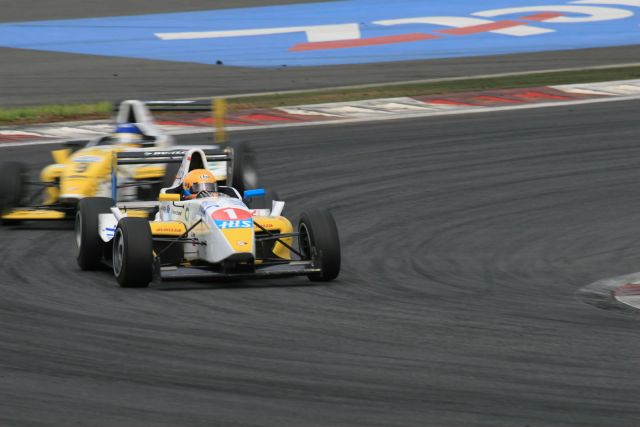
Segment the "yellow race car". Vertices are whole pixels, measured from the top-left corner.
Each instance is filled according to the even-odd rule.
[[[175,145],[173,137],[164,133],[155,125],[148,107],[142,101],[130,100],[121,104],[116,117],[116,130],[113,134],[91,141],[73,141],[65,148],[52,151],[53,163],[42,169],[37,180],[30,180],[26,165],[18,162],[0,162],[0,222],[5,225],[18,223],[25,220],[61,220],[74,218],[79,200],[88,197],[110,197],[117,192],[112,183],[117,182],[118,201],[143,200],[156,200],[160,190],[173,182],[177,172],[176,165],[163,163],[124,166],[117,169],[117,179],[112,179],[114,157],[121,152],[155,153],[162,152],[184,152],[194,146],[182,147]],[[254,188],[258,185],[253,153],[247,144],[231,143],[223,146],[219,145],[199,146],[207,155],[228,154],[228,162],[212,162],[209,167],[221,182],[234,186],[242,191],[246,188]]]

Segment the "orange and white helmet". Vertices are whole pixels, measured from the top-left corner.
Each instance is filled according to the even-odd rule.
[[[217,192],[217,181],[213,173],[206,169],[196,169],[189,172],[186,176],[183,182],[183,187],[185,199],[194,198],[201,192],[206,192],[208,193]]]

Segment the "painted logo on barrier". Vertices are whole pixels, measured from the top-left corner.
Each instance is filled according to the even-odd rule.
[[[343,64],[455,57],[636,44],[640,43],[639,21],[636,15],[640,0],[577,0],[573,1],[509,0],[491,0],[480,3],[469,0],[450,0],[446,2],[429,2],[413,0],[396,0],[390,8],[389,3],[376,0],[346,0],[335,2],[136,16],[0,24],[0,46],[51,51],[212,64],[247,66],[297,66]]]

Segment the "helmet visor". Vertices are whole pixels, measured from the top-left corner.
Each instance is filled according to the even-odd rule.
[[[195,194],[199,193],[203,191],[212,192],[217,192],[217,183],[213,182],[215,183],[194,183],[191,188],[190,193]]]

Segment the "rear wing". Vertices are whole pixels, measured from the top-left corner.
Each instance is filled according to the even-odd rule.
[[[213,113],[216,142],[226,142],[226,136],[225,131],[226,101],[222,98],[215,98],[211,100],[159,101],[150,101],[128,100],[121,102],[115,112],[117,124],[130,123],[136,123],[145,134],[157,137],[162,134],[155,124],[150,111],[181,112],[200,112],[204,111]]]
[[[218,144],[226,142],[225,120],[227,109],[227,104],[225,98],[214,98],[210,100],[160,101],[145,101],[144,106],[151,111],[180,112],[212,112],[213,121],[215,132],[215,140]]]
[[[225,150],[218,148],[192,148],[190,149],[181,149],[157,151],[138,151],[114,152],[113,155],[111,173],[112,195],[113,200],[117,202],[118,174],[118,166],[123,165],[162,164],[181,163],[181,166],[176,176],[176,181],[180,181],[187,172],[192,169],[207,168],[210,163],[219,162],[228,162],[232,160],[231,155]],[[190,168],[191,163],[194,163],[194,167]]]
[[[152,121],[149,112],[154,111],[182,112],[197,111],[210,111],[214,108],[211,101],[152,101],[127,100],[114,103],[113,111],[116,116],[116,123],[143,123]]]
[[[146,164],[173,163],[181,163],[186,155],[193,152],[196,149],[177,149],[173,150],[153,151],[138,151],[114,152],[114,160],[117,165]],[[222,149],[209,148],[211,149],[199,149],[206,157],[206,161],[231,161],[231,156]]]
[[[147,108],[151,111],[185,112],[194,111],[213,111],[215,107],[211,100],[199,100],[195,101],[145,101],[144,103]]]

